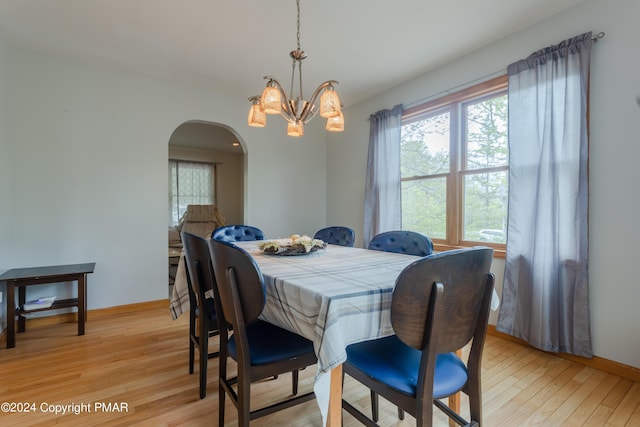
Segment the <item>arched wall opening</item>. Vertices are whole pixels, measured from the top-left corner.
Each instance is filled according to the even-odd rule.
[[[226,224],[239,224],[245,222],[246,191],[246,148],[236,132],[225,124],[194,120],[183,123],[176,128],[169,139],[168,146],[168,161],[187,161],[213,164],[213,178],[214,198],[213,202],[224,219]],[[176,229],[174,223],[176,219],[170,202],[172,198],[169,193],[171,186],[171,177],[168,176],[169,187],[167,197],[168,249],[169,295],[171,299],[173,284],[176,278],[182,247],[179,233]]]
[[[216,166],[215,187],[215,203],[227,224],[237,224],[245,222],[246,148],[236,132],[228,126],[219,123],[194,120],[183,123],[176,128],[169,139],[169,159],[204,162],[212,163]]]

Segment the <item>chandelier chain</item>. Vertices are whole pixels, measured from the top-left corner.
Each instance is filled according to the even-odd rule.
[[[304,99],[302,81],[302,59],[304,59],[304,54],[301,50],[300,43],[300,0],[296,0],[297,8],[297,35],[296,33],[297,41],[297,49],[299,57],[298,62],[299,86],[299,95],[301,99]],[[295,60],[294,62],[294,69],[295,67]],[[293,98],[293,91],[291,95]]]
[[[296,0],[297,8],[297,35],[296,33],[297,41],[297,49],[300,50],[300,0]]]

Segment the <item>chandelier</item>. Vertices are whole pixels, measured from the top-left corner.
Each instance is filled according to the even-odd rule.
[[[304,98],[302,88],[302,60],[306,58],[305,52],[300,49],[300,0],[296,0],[297,8],[297,48],[289,53],[292,60],[292,70],[290,96],[288,97],[281,84],[273,76],[263,76],[268,82],[261,96],[253,96],[249,98],[251,105],[248,118],[248,125],[254,127],[265,127],[267,114],[279,114],[288,122],[287,131],[288,136],[298,137],[304,135],[304,125],[310,121],[319,111],[320,116],[327,119],[326,130],[336,132],[344,131],[344,117],[342,112],[339,98],[333,86],[339,83],[334,80],[327,80],[319,86],[308,101]],[[294,86],[297,71],[299,84],[298,95],[294,99]],[[319,107],[315,104],[319,95]]]

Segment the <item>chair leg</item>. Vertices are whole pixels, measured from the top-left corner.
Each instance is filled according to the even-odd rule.
[[[238,378],[238,384],[237,382],[238,392],[238,400],[237,404],[238,416],[238,427],[249,427],[250,417],[250,382],[245,379]]]
[[[219,381],[219,402],[218,406],[219,418],[219,427],[220,427],[224,426],[225,414],[225,396],[226,392],[222,384],[222,375]]]
[[[225,386],[227,383],[227,358],[226,341],[227,339],[226,334],[221,333],[219,365],[218,386],[219,403],[218,404],[219,420],[218,427],[223,427],[225,424],[225,400],[227,392]]]
[[[470,416],[469,418],[472,425],[475,421],[479,423],[482,418],[482,408],[481,397],[480,393],[479,386],[476,386],[475,389],[470,390],[468,395],[469,399],[470,412]]]
[[[371,401],[372,417],[373,422],[377,422],[379,417],[379,409],[378,405],[379,403],[379,399],[377,393],[372,390],[370,390]]]
[[[200,333],[198,345],[199,355],[199,375],[200,379],[199,384],[200,395],[200,399],[204,399],[206,396],[207,381],[208,355],[208,336],[209,338],[208,330],[209,326],[207,320],[200,320]]]
[[[372,419],[375,422],[377,422],[379,418],[379,395],[372,390],[370,391],[371,397]],[[398,408],[398,416],[399,420],[404,420],[404,410],[399,407]]]
[[[293,372],[292,370],[292,395],[296,396],[298,392],[299,372],[298,370],[294,370]]]
[[[371,418],[374,422],[378,422],[379,413],[380,411],[380,407],[378,401],[378,395],[375,391],[371,390]],[[404,420],[404,411],[398,407],[398,420]]]
[[[195,352],[195,347],[190,335],[189,339],[190,343],[189,344],[189,374],[193,374],[194,372]]]
[[[200,393],[200,399],[204,399],[206,397],[207,381],[207,360],[208,360],[206,352],[200,351],[200,373],[199,371],[200,379],[199,385]]]
[[[193,374],[194,370],[195,352],[195,345],[193,341],[193,337],[195,333],[195,326],[193,318],[190,318],[189,333],[189,374]]]

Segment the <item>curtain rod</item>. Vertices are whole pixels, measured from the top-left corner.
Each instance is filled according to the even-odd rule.
[[[405,109],[413,107],[430,101],[459,91],[475,85],[492,79],[500,76],[506,74],[506,69],[502,69],[485,75],[464,83],[451,88],[447,89],[423,99],[406,104],[403,105]]]
[[[496,71],[457,86],[443,91],[423,99],[406,104],[404,104],[404,109],[408,108],[428,102],[433,99],[436,99],[449,94],[484,81],[497,77],[506,73],[506,69]],[[605,34],[604,32],[600,32],[592,36],[591,39],[595,42],[602,38],[604,38]],[[640,96],[638,99],[639,106],[640,104]],[[369,121],[368,117],[366,121]]]
[[[483,76],[457,86],[453,88],[448,89],[424,99],[407,104],[403,107],[408,108],[428,102],[433,99],[436,99],[449,94],[484,81],[486,81],[499,76],[505,73],[507,69],[503,69]],[[599,32],[596,34],[592,35],[591,39],[596,42],[605,36],[605,32]],[[639,99],[639,105],[640,103],[640,97]]]

